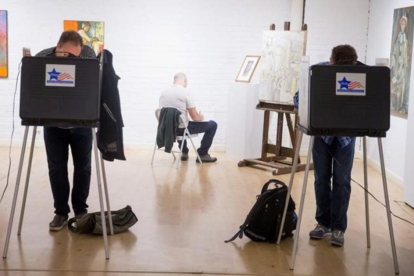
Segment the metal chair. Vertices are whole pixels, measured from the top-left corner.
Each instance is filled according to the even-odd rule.
[[[185,140],[189,139],[200,163],[202,163],[202,161],[197,151],[194,143],[192,139],[193,138],[198,136],[198,134],[190,134],[189,130],[188,129],[186,125],[182,136],[178,136],[176,137],[176,141],[182,141],[180,149],[180,151],[174,151],[172,150],[171,152],[175,161],[177,162],[176,167],[178,170],[181,160],[182,152]],[[157,143],[156,138],[151,162],[151,166],[153,165],[154,157],[155,157],[155,153],[157,149]],[[155,115],[158,122],[159,122],[159,117],[162,109],[158,109],[155,111]],[[178,159],[176,158],[174,153],[179,153],[179,155]],[[180,124],[184,122],[183,121],[181,117],[180,118]],[[178,108],[172,107],[166,107],[168,108],[172,108],[176,109]]]

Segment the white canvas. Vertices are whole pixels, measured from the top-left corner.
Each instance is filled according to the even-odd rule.
[[[300,74],[300,69],[301,59],[304,54],[306,39],[306,31],[263,31],[261,67],[260,70],[260,100],[273,101],[283,103],[292,103],[294,94],[298,89]]]

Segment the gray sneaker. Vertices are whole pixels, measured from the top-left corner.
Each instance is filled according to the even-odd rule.
[[[63,229],[67,222],[67,217],[65,217],[61,215],[56,214],[52,221],[50,222],[49,227],[50,231],[59,231]]]
[[[187,161],[188,159],[188,153],[182,153],[181,157],[181,161]]]
[[[319,224],[315,227],[315,229],[311,231],[310,230],[309,237],[313,239],[321,239],[327,236],[331,235],[331,231],[330,228],[328,228]]]
[[[334,230],[331,237],[331,241],[330,241],[332,245],[339,246],[343,246],[344,242],[344,232],[339,230]]]
[[[213,157],[212,157],[208,154],[204,155],[200,155],[200,160],[201,158],[202,163],[212,163],[217,161],[217,158]],[[200,163],[197,157],[196,162],[199,163]]]

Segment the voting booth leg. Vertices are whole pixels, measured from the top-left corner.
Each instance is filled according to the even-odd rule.
[[[97,141],[95,129],[93,129],[92,128],[94,153],[95,157],[96,171],[98,183],[98,189],[100,206],[101,216],[101,220],[103,233],[104,245],[106,259],[109,259],[108,243],[107,234],[105,215],[104,209],[103,198],[102,187],[101,183],[99,159],[99,155],[97,147]]]
[[[109,220],[110,234],[113,235],[114,235],[113,227],[112,216],[110,205],[109,196],[107,185],[106,171],[105,169],[104,160],[102,157],[102,153],[101,156],[101,160],[102,174],[104,186],[105,195],[107,207],[108,216]]]
[[[21,235],[21,233],[23,221],[25,209],[27,197],[29,183],[32,163],[33,157],[34,146],[35,144],[37,127],[35,126],[34,125],[33,130],[32,139],[29,157],[25,186],[23,198],[22,202],[22,206],[21,210],[19,223],[18,230],[18,235]]]
[[[296,147],[296,148],[294,157],[292,170],[285,202],[284,210],[283,212],[281,224],[279,231],[277,242],[277,244],[280,244],[281,239],[283,231],[284,225],[288,207],[291,191],[293,186],[293,182],[297,167],[298,164],[299,154],[300,149],[302,141],[303,134],[300,130],[297,136]]]
[[[30,126],[26,126],[25,129],[22,148],[19,164],[16,182],[14,194],[11,211],[9,221],[4,250],[3,257],[4,259],[7,258],[7,253],[9,245],[11,232],[12,228],[15,210],[16,205],[17,201],[19,187],[23,164],[26,146],[29,127]]]
[[[307,158],[305,173],[303,185],[301,198],[299,211],[297,221],[297,227],[294,236],[294,242],[291,259],[290,268],[292,271],[294,268],[295,260],[298,247],[298,243],[300,235],[300,229],[302,216],[304,205],[304,203],[306,192],[307,183],[310,165],[310,163],[314,141],[315,136],[311,136],[310,139],[309,148]]]
[[[371,248],[370,231],[369,206],[368,181],[367,162],[367,150],[366,145],[367,145],[366,141],[366,137],[363,137],[363,158],[364,174],[364,178],[365,198],[365,203],[366,223],[366,228],[367,244],[367,248]]]
[[[383,183],[385,200],[389,229],[391,244],[392,249],[393,257],[395,272],[397,274],[399,274],[399,268],[396,250],[395,243],[393,227],[392,222],[390,206],[389,201],[388,191],[386,177],[385,164],[384,160],[383,153],[382,141],[380,137],[378,137],[378,143],[380,158]]]

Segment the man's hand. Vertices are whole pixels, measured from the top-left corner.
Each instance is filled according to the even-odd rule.
[[[197,112],[196,108],[190,108],[188,109],[187,109],[192,120],[197,122],[199,121],[203,121],[204,119],[204,115],[199,112]]]
[[[199,111],[199,115],[201,119],[200,120],[200,121],[204,121],[204,115],[200,112],[202,111]]]

